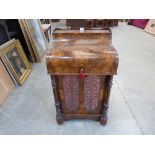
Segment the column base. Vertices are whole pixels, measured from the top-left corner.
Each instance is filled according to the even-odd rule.
[[[60,115],[59,117],[58,115],[56,116],[57,124],[59,124],[60,125],[64,123],[64,119],[63,116]]]

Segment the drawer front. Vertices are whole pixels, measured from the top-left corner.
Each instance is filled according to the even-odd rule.
[[[104,82],[105,76],[96,76],[92,75],[86,76],[81,79],[79,76],[75,75],[66,75],[64,76],[58,76],[58,92],[61,105],[62,111],[64,114],[89,114],[87,113],[97,114],[101,113],[103,102],[104,104],[105,93]]]

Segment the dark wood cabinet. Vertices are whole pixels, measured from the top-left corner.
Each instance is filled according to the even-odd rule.
[[[117,73],[118,60],[118,56],[117,52],[111,45],[111,30],[87,30],[83,31],[75,30],[58,30],[53,33],[54,43],[53,49],[52,49],[47,52],[46,59],[48,73],[50,74],[52,82],[53,91],[55,99],[55,104],[57,113],[56,117],[59,124],[62,124],[64,120],[72,119],[77,118],[79,119],[84,118],[88,118],[96,120],[100,120],[101,124],[107,124],[107,114],[109,102],[110,91],[112,84],[113,75]]]

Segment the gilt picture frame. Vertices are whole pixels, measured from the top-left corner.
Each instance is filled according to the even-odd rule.
[[[18,40],[13,39],[8,42],[7,42],[1,46],[0,47],[1,54],[1,58],[4,63],[10,70],[18,84],[21,85],[23,84],[29,75],[31,73],[32,69],[28,60],[21,45],[19,40]]]
[[[46,52],[48,48],[48,46],[44,33],[42,29],[40,20],[38,19],[20,19],[19,22],[22,29],[23,30],[25,30],[25,32],[23,31],[25,37],[28,42],[29,39],[29,44],[31,47],[32,54],[31,54],[34,60],[34,62],[41,62],[42,58]]]

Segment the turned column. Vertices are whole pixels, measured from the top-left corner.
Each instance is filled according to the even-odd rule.
[[[51,80],[53,91],[54,96],[55,100],[56,114],[56,119],[58,124],[63,124],[64,118],[63,120],[63,115],[61,111],[61,107],[59,98],[58,94],[57,85],[57,80],[56,76],[52,75],[51,76]]]
[[[109,102],[110,92],[112,85],[113,76],[111,75],[110,75],[106,76],[106,77],[104,85],[106,92],[105,102],[104,103],[101,116],[100,120],[100,124],[105,125],[106,124],[108,119],[108,114],[107,116],[108,112]]]

